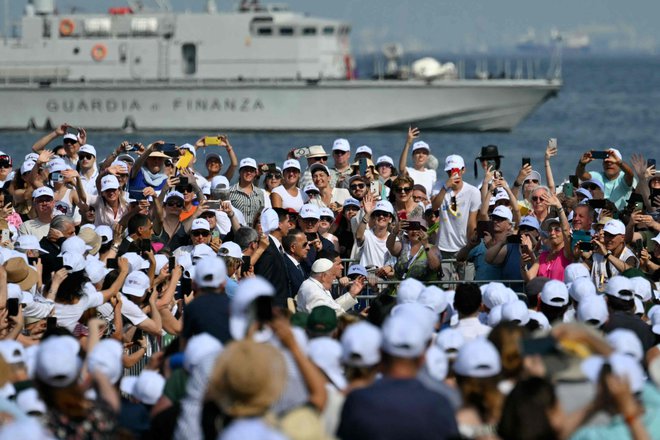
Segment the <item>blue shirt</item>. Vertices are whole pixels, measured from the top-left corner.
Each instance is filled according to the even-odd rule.
[[[483,241],[481,241],[477,246],[470,250],[467,259],[475,264],[475,280],[498,280],[502,279],[502,271],[500,267],[489,264],[485,261],[485,256],[487,249]]]
[[[617,209],[621,209],[625,208],[626,202],[632,192],[632,188],[638,183],[634,177],[632,186],[628,186],[625,180],[625,174],[622,170],[615,179],[607,179],[601,172],[591,171],[590,173],[592,178],[604,183],[604,198],[610,200],[616,205]]]
[[[225,289],[225,294],[231,299],[233,298],[235,294],[238,287],[238,283],[237,281],[233,279],[228,277],[226,282]]]

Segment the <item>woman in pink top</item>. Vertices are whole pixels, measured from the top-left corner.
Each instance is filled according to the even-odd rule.
[[[521,238],[521,272],[523,280],[527,282],[538,276],[547,277],[555,280],[564,281],[564,270],[567,265],[573,262],[573,257],[571,249],[571,242],[570,227],[565,213],[557,196],[546,193],[542,195],[544,204],[558,208],[559,218],[547,218],[542,225],[542,229],[545,239],[545,243],[550,249],[542,252],[537,259],[534,253],[530,238],[524,234]]]

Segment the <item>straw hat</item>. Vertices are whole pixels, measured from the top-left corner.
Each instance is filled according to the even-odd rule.
[[[37,282],[38,275],[36,271],[28,266],[27,262],[22,258],[16,257],[8,260],[5,264],[5,269],[7,273],[7,282],[10,283],[18,284],[23,291],[29,291],[32,286]]]
[[[82,228],[78,234],[78,237],[82,239],[86,244],[92,248],[88,253],[92,255],[97,255],[101,246],[102,242],[101,243],[101,238],[93,229],[87,228]]]
[[[234,417],[247,417],[263,415],[280,396],[286,384],[286,366],[282,354],[272,345],[258,343],[251,340],[243,340],[231,343],[220,356],[209,379],[209,394],[225,413]]]

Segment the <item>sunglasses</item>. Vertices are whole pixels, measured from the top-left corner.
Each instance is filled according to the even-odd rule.
[[[319,220],[315,218],[302,218],[301,220],[306,223],[311,224],[316,224]]]
[[[349,153],[346,151],[336,150],[332,152],[334,153],[332,154],[337,155],[344,155]]]
[[[396,187],[395,189],[395,193],[396,192],[408,193],[411,192],[413,188],[411,187]]]
[[[65,154],[58,154],[57,156],[63,159],[67,158],[67,155]]]
[[[90,160],[94,158],[94,156],[90,154],[86,153],[80,153],[79,156],[80,159],[83,160]]]
[[[193,187],[189,185],[189,186],[184,187],[180,187],[179,190],[182,193],[192,193],[193,191]]]
[[[584,188],[590,191],[592,191],[600,188],[597,185],[593,184],[588,184],[586,185],[582,185],[582,188]]]
[[[543,201],[543,198],[539,196],[534,196],[530,199],[535,202],[542,201]]]
[[[183,203],[179,202],[168,202],[166,205],[166,206],[171,207],[175,207],[179,208],[183,207]]]
[[[304,247],[309,247],[310,245],[311,244],[307,241],[303,243],[302,242],[301,247],[306,248]]]
[[[266,177],[266,179],[281,179],[282,177],[282,175],[280,174],[267,174]]]
[[[172,167],[173,165],[172,161],[168,160],[167,159],[164,163],[165,166],[168,167]]]
[[[324,157],[320,157],[314,158],[318,161],[327,161],[328,159],[328,157],[326,156],[322,156]]]
[[[196,237],[200,236],[204,236],[205,237],[210,235],[210,232],[205,230],[196,230],[191,232],[191,235]]]
[[[211,212],[208,212],[201,215],[202,218],[214,218],[216,217],[215,213]]]
[[[374,217],[389,217],[390,215],[390,214],[384,211],[374,211],[373,214]]]
[[[7,160],[0,160],[0,168],[12,168],[12,164],[11,161]]]
[[[539,180],[537,179],[528,179],[527,181],[526,179],[524,183],[528,183],[532,182],[530,183],[538,184],[539,182]]]
[[[326,216],[321,216],[321,220],[324,221],[328,222],[332,222],[334,221],[334,217]]]
[[[358,189],[363,189],[367,186],[364,184],[353,184],[352,186],[351,184],[349,188],[353,190]]]

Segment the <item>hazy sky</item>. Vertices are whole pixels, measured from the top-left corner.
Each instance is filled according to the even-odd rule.
[[[406,1],[388,0],[338,0],[328,1],[290,0],[285,2],[293,9],[303,11],[313,15],[342,19],[353,23],[353,50],[363,52],[367,46],[379,47],[384,42],[402,42],[406,47],[428,50],[453,51],[514,44],[529,28],[535,28],[538,36],[546,36],[551,28],[555,27],[562,31],[586,30],[594,42],[615,39],[618,43],[632,47],[653,47],[660,38],[660,27],[657,23],[660,12],[660,3],[656,0],[554,0],[550,1],[528,0],[410,0]],[[126,4],[121,0],[58,0],[57,5],[62,12],[74,5],[90,11],[105,11],[109,7]],[[169,0],[176,10],[203,10],[206,0]],[[19,14],[26,0],[9,0],[14,10],[12,15]],[[225,10],[233,8],[237,2],[217,0],[218,9]]]

